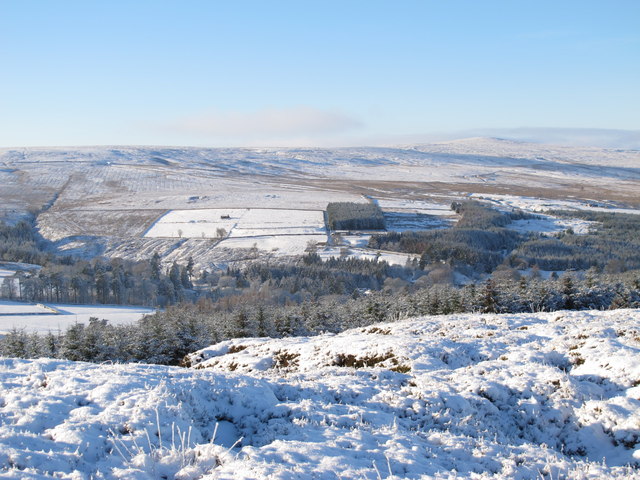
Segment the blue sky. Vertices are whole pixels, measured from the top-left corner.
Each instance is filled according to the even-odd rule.
[[[626,1],[347,1],[94,1],[0,0],[0,146],[123,144],[223,146],[287,145],[342,145],[403,143],[481,134],[545,137],[549,129],[578,137],[589,131],[612,135],[621,146],[640,144],[640,1]]]

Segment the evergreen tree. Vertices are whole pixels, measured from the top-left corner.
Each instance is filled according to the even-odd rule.
[[[60,349],[60,356],[65,359],[76,361],[84,361],[88,360],[88,353],[85,347],[84,338],[84,324],[76,323],[67,328]]]
[[[27,347],[28,337],[24,329],[19,329],[14,327],[6,334],[2,340],[2,345],[0,349],[1,354],[6,357],[25,358],[27,353]]]
[[[575,303],[574,299],[575,291],[573,279],[570,275],[565,275],[562,279],[562,284],[561,288],[563,299],[563,308],[569,310],[575,308]]]
[[[182,288],[181,275],[181,271],[180,267],[177,262],[174,261],[169,271],[169,278],[174,287],[176,292]]]
[[[155,251],[150,262],[151,275],[151,279],[156,281],[160,279],[161,263],[159,254]]]
[[[41,352],[42,356],[50,358],[54,358],[58,357],[59,352],[60,340],[60,335],[55,336],[52,332],[48,332],[42,339],[41,344]]]
[[[497,313],[498,305],[498,299],[496,291],[492,280],[488,279],[485,283],[481,295],[481,311],[484,313]]]
[[[267,320],[263,306],[259,306],[256,315],[257,333],[256,331],[258,337],[264,337],[269,336],[267,325]]]

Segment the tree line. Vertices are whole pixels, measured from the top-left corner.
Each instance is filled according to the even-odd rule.
[[[157,254],[147,261],[135,262],[118,259],[105,259],[99,258],[88,260],[73,258],[68,259],[63,263],[58,260],[45,263],[40,269],[19,271],[12,277],[6,277],[0,287],[0,298],[32,302],[45,302],[87,304],[104,304],[164,306],[188,299],[193,295],[189,291],[192,287],[193,263],[192,259],[187,265],[172,264],[169,268],[162,268],[160,258]]]
[[[153,363],[179,365],[186,354],[226,339],[248,337],[281,337],[343,331],[347,329],[424,315],[441,315],[457,313],[517,313],[561,310],[640,308],[640,271],[610,276],[591,271],[582,278],[566,275],[545,280],[534,277],[522,277],[516,282],[506,279],[489,279],[481,283],[457,287],[449,285],[434,285],[411,291],[396,292],[385,290],[348,297],[326,296],[315,301],[293,304],[278,305],[255,299],[231,306],[202,297],[196,303],[182,303],[146,316],[134,325],[115,326],[96,318],[87,325],[74,324],[64,332],[51,332],[44,335],[32,334],[16,329],[0,339],[0,355],[16,357],[50,357],[97,362],[109,361]]]

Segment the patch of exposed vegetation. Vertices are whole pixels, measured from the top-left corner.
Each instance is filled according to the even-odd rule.
[[[366,368],[374,367],[381,363],[393,358],[394,358],[394,354],[391,351],[383,354],[375,354],[361,357],[357,357],[352,354],[338,354],[334,360],[332,366],[352,368],[358,369],[368,367]]]
[[[231,346],[230,346],[227,352],[227,354],[232,354],[237,353],[246,349],[248,347],[245,345],[233,345]]]
[[[295,368],[298,366],[298,360],[301,354],[284,351],[279,351],[275,353],[274,358],[275,363],[274,367],[278,369],[282,369]]]
[[[366,333],[372,334],[389,335],[391,334],[391,330],[387,328],[383,329],[384,328],[373,327],[367,330],[366,329]]]

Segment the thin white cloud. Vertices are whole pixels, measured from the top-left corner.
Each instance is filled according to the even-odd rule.
[[[279,109],[266,109],[249,112],[214,111],[183,118],[171,125],[168,129],[179,132],[214,139],[224,138],[244,141],[285,140],[304,137],[318,137],[339,135],[363,126],[360,121],[342,113],[328,110],[322,110],[309,107],[295,107]]]

